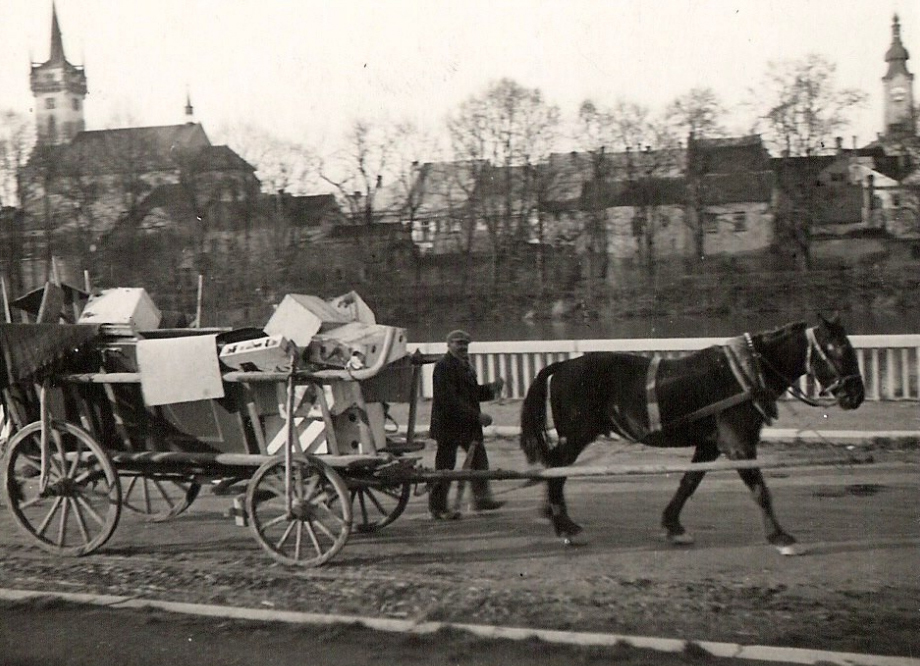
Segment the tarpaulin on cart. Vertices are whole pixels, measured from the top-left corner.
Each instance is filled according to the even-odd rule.
[[[48,369],[56,362],[73,352],[85,343],[97,337],[100,328],[96,325],[34,324],[0,324],[0,347],[3,370],[0,374],[0,383],[4,387],[34,377],[42,370]]]

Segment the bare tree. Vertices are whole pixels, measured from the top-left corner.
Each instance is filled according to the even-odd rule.
[[[668,104],[664,113],[664,120],[670,133],[677,137],[687,137],[692,134],[696,138],[713,138],[725,136],[726,132],[723,123],[726,111],[718,95],[711,87],[696,87],[677,97]]]
[[[858,89],[837,87],[836,79],[836,65],[822,55],[811,54],[801,59],[771,62],[758,91],[758,124],[766,143],[782,154],[776,179],[779,195],[775,220],[778,245],[792,245],[801,267],[808,268],[811,262],[811,235],[821,207],[812,179],[801,177],[794,158],[830,153],[836,149],[835,137],[849,125],[848,114],[865,103],[867,95]]]
[[[699,264],[705,257],[705,237],[704,222],[705,218],[703,184],[706,175],[707,167],[704,160],[700,159],[697,142],[703,139],[723,137],[726,133],[722,120],[726,113],[720,99],[713,89],[706,87],[692,89],[672,101],[667,107],[664,114],[665,123],[674,143],[679,143],[686,139],[687,158],[686,163],[687,193],[687,213],[683,218],[684,222],[690,229],[694,243],[693,263]]]
[[[414,225],[418,211],[425,203],[426,191],[419,172],[425,162],[440,160],[442,152],[437,140],[430,132],[421,129],[412,123],[405,122],[397,125],[395,129],[398,147],[394,152],[389,171],[390,180],[389,197],[386,204],[391,209],[386,212],[399,217],[410,225]]]
[[[36,141],[35,127],[28,117],[12,109],[0,110],[0,209],[21,206],[24,195],[23,188],[22,169],[27,163]],[[23,289],[25,277],[22,264],[24,259],[23,237],[20,217],[16,217],[16,224],[5,224],[0,234],[0,265],[10,283],[9,287],[15,291]],[[11,222],[14,218],[7,214],[4,218],[4,222]]]
[[[409,122],[398,122],[392,125],[376,124],[367,120],[359,119],[354,121],[346,132],[345,147],[328,159],[321,159],[319,163],[320,178],[334,187],[340,202],[349,213],[352,220],[357,223],[372,224],[376,219],[375,198],[394,173],[394,168],[400,163],[399,152],[402,140],[413,133],[414,127]]]
[[[797,156],[813,155],[832,152],[835,148],[835,137],[850,124],[848,114],[865,103],[867,95],[858,89],[837,87],[836,79],[836,65],[824,56],[817,54],[810,54],[800,59],[769,62],[762,84],[752,94],[757,112],[756,129],[760,129],[766,143],[784,155]]]
[[[448,118],[447,125],[453,151],[457,159],[479,166],[472,216],[467,227],[472,236],[476,223],[483,222],[490,242],[491,262],[491,283],[493,288],[503,268],[513,269],[513,262],[504,261],[514,256],[515,247],[530,239],[532,218],[537,208],[539,186],[537,164],[544,162],[552,151],[558,137],[560,114],[558,107],[547,102],[539,89],[525,87],[508,78],[491,83],[482,93],[467,98]]]
[[[654,271],[656,259],[656,242],[659,231],[659,208],[666,200],[666,192],[661,186],[664,181],[677,177],[682,166],[678,149],[678,140],[664,120],[655,117],[647,107],[621,98],[612,107],[600,108],[590,102],[583,103],[580,110],[580,118],[584,141],[595,142],[589,150],[594,171],[587,203],[592,212],[587,218],[590,247],[597,253],[605,253],[598,261],[606,261],[606,212],[611,203],[608,199],[612,196],[617,200],[616,205],[630,208],[633,212],[631,221],[633,234],[636,239],[638,259],[650,272]]]
[[[11,109],[0,111],[0,206],[19,206],[21,201],[21,190],[20,171],[27,161],[35,144],[36,138],[34,125],[27,116]]]
[[[283,191],[296,195],[302,195],[314,190],[320,183],[317,174],[318,161],[315,151],[307,145],[281,138],[262,128],[248,123],[224,126],[214,135],[218,143],[226,144],[256,169],[256,175],[260,181],[264,192],[274,194]]]

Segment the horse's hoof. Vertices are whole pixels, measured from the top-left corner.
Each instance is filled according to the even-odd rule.
[[[804,555],[806,551],[803,547],[798,544],[790,544],[788,545],[776,546],[779,553],[784,556],[795,556]]]
[[[666,533],[665,538],[670,544],[678,546],[685,546],[694,544],[695,542],[694,538],[689,533],[677,534]]]
[[[576,540],[576,534],[567,534],[562,536],[562,542],[564,547],[569,548],[576,548],[584,544],[581,540]]]

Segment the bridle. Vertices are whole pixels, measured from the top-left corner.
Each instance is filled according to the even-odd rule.
[[[832,394],[843,385],[850,380],[860,378],[859,373],[854,374],[844,375],[835,362],[829,358],[824,349],[819,343],[815,334],[816,327],[806,329],[806,336],[809,342],[806,361],[806,371],[822,388],[820,395]],[[817,377],[814,370],[812,351],[814,350],[834,376],[834,381],[825,387]]]
[[[764,364],[787,385],[790,393],[800,401],[811,406],[820,407],[839,404],[840,399],[834,392],[853,378],[859,379],[860,374],[851,374],[845,375],[828,355],[817,339],[815,332],[817,327],[806,328],[806,338],[808,343],[805,366],[805,375],[813,379],[820,388],[819,396],[832,396],[832,401],[828,403],[814,400],[807,395],[797,386],[795,381],[788,378],[778,370],[762,355],[751,348],[757,359]],[[818,377],[816,371],[816,357],[820,358],[826,368],[834,376],[834,380],[826,387]]]

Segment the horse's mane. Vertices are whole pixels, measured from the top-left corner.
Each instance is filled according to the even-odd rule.
[[[807,328],[807,322],[803,321],[791,322],[779,327],[757,333],[753,336],[768,344],[786,338],[793,334],[803,331]]]

